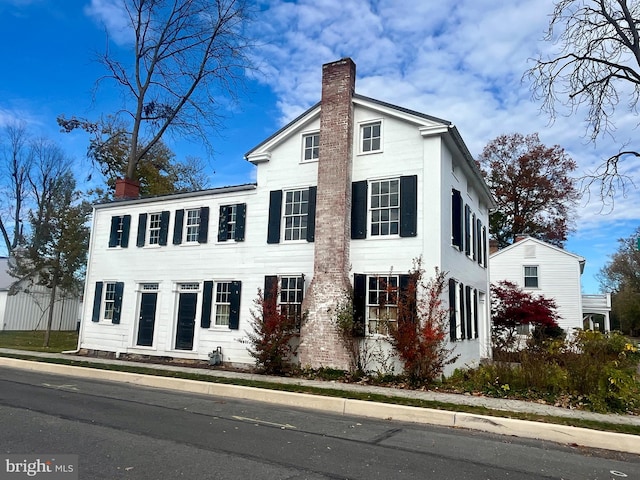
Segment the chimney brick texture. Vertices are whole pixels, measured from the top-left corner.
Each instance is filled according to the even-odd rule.
[[[116,179],[115,192],[115,199],[132,199],[139,198],[140,192],[140,184],[136,181],[125,178]]]
[[[299,352],[301,365],[313,368],[328,367],[346,369],[350,368],[350,356],[340,339],[333,322],[336,307],[350,287],[348,275],[350,263],[349,259],[351,210],[351,184],[353,128],[353,105],[352,100],[355,89],[355,65],[351,59],[347,58],[323,65],[318,172],[317,185],[315,237],[314,244],[314,275],[305,297],[303,308],[308,314],[301,331],[301,341]]]

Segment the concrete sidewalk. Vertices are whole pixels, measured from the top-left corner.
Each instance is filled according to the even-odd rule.
[[[640,436],[620,434],[539,422],[527,421],[473,414],[315,395],[294,393],[217,383],[202,382],[173,378],[27,361],[0,357],[0,366],[137,384],[150,387],[174,389],[183,391],[267,402],[288,406],[321,410],[334,413],[365,416],[381,419],[390,419],[480,430],[501,434],[548,440],[565,444],[574,444],[636,454],[640,454]],[[577,418],[599,422],[635,425],[640,426],[640,417],[627,415],[603,414],[567,409],[533,402],[430,391],[420,391],[335,382],[269,376],[213,369],[208,369],[71,355],[0,349],[0,354],[28,355],[40,358],[61,358],[94,364],[128,365],[160,370],[184,372],[222,378],[251,380],[382,395],[389,397],[420,399],[458,405],[468,405],[509,412],[522,412],[548,416]]]

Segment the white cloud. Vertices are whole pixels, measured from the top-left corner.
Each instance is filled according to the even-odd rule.
[[[127,12],[123,5],[123,2],[118,0],[91,0],[91,3],[85,9],[85,14],[93,19],[105,28],[110,37],[116,44],[121,45],[131,44],[134,40],[134,35],[132,30]]]

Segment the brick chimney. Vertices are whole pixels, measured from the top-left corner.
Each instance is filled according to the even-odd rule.
[[[350,238],[352,154],[353,132],[353,105],[352,100],[355,89],[356,66],[349,57],[337,61],[323,65],[318,169],[314,250],[314,275],[306,294],[303,309],[309,314],[301,330],[301,343],[299,348],[300,364],[314,368],[327,367],[349,369],[349,354],[341,343],[333,322],[337,303],[351,287],[348,279]]]
[[[140,185],[137,181],[125,178],[116,179],[115,190],[115,198],[120,200],[125,199],[133,199],[139,197],[140,189]]]

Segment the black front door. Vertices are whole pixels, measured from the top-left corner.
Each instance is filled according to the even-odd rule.
[[[182,350],[192,350],[195,324],[197,293],[180,293],[178,312],[176,338],[175,348]]]
[[[155,322],[157,298],[157,293],[153,292],[154,293],[143,293],[141,297],[140,313],[138,330],[137,343],[138,346],[152,346]]]

